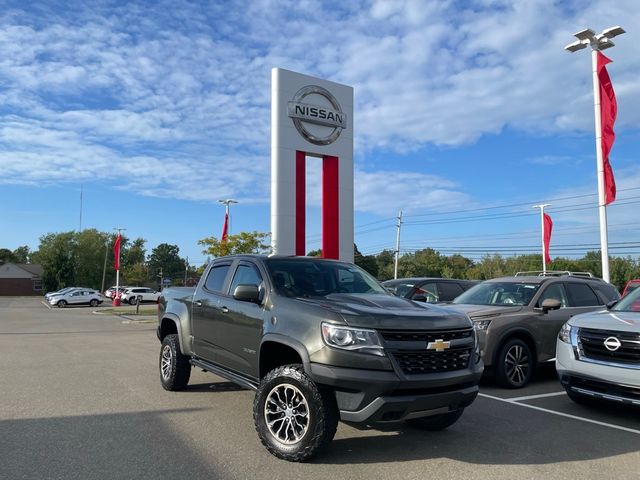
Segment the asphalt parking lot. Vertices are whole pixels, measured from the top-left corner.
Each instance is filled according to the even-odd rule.
[[[457,423],[444,432],[425,432],[408,428],[388,431],[360,430],[341,424],[331,448],[308,464],[291,464],[274,458],[262,447],[254,430],[251,412],[253,394],[217,377],[194,370],[186,392],[164,392],[159,383],[157,367],[159,348],[153,323],[131,322],[112,315],[95,315],[89,307],[49,309],[38,298],[0,298],[0,453],[0,479],[130,479],[195,478],[246,479],[253,478],[304,479],[515,479],[640,479],[640,411],[611,406],[583,406],[572,403],[562,391],[552,367],[541,369],[530,387],[513,392],[497,388],[489,381],[483,382],[480,396]]]

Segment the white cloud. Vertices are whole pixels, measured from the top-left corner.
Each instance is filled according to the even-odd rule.
[[[270,68],[280,66],[326,77],[356,86],[356,145],[361,159],[357,174],[356,206],[362,211],[413,209],[419,191],[421,210],[468,199],[449,180],[419,172],[372,172],[365,159],[368,151],[381,148],[402,152],[431,144],[456,146],[508,128],[539,134],[584,132],[593,129],[589,60],[585,51],[571,56],[561,48],[571,41],[571,32],[588,25],[598,29],[623,22],[628,32],[611,52],[614,62],[610,67],[620,106],[618,129],[637,129],[640,124],[640,87],[636,79],[640,61],[634,50],[640,28],[640,12],[634,0],[620,0],[614,4],[578,3],[573,10],[551,0],[454,2],[442,1],[274,2],[268,0],[241,2],[231,9],[223,5],[199,6],[184,2],[160,2],[152,15],[143,4],[130,3],[120,8],[74,6],[69,11],[40,9],[38,15],[13,9],[0,18],[0,141],[0,183],[62,182],[84,178],[105,179],[120,187],[144,194],[193,199],[231,196],[257,202],[268,200]],[[152,178],[143,188],[134,178],[143,171]]]

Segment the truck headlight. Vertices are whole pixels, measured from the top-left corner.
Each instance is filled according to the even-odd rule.
[[[569,344],[571,343],[571,339],[570,341],[572,327],[570,326],[568,322],[561,327],[558,337],[562,342]]]
[[[475,332],[474,330],[475,340],[475,349],[474,347],[475,363],[477,364],[480,362],[481,358],[481,353],[480,341],[477,329]]]
[[[375,330],[371,330],[339,326],[327,323],[322,323],[321,328],[324,342],[331,347],[381,356],[385,355],[379,336]]]

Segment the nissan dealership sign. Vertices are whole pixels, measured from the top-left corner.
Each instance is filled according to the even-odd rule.
[[[306,229],[307,217],[313,210],[307,208],[307,165],[321,163],[321,222],[312,222],[321,225],[321,249],[323,257],[354,262],[354,243],[353,220],[354,215],[353,120],[353,87],[275,67],[272,71],[271,160],[271,236],[273,253],[277,255],[306,255],[308,250]]]
[[[292,120],[298,132],[307,140],[311,143],[318,145],[328,145],[336,141],[342,131],[347,125],[346,116],[336,98],[325,88],[315,85],[310,85],[302,88],[295,94],[293,100],[288,103],[288,115]],[[305,124],[311,124],[330,127],[330,131],[324,136],[312,132],[307,128],[305,128]],[[329,103],[331,106],[320,105],[316,102],[319,96],[319,99]]]

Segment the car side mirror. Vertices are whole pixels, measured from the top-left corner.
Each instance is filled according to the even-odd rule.
[[[561,308],[561,303],[559,300],[552,298],[546,298],[542,303],[541,307],[543,311],[543,313],[546,313],[551,310],[556,310]]]
[[[256,303],[260,303],[260,296],[259,287],[254,284],[238,284],[233,293],[233,298],[237,300],[242,301]]]
[[[611,301],[606,304],[606,308],[609,310],[615,306],[620,300],[621,299],[618,299]]]

